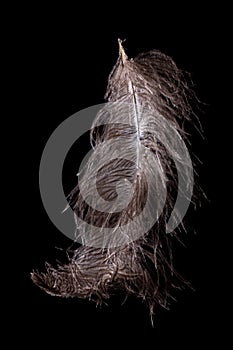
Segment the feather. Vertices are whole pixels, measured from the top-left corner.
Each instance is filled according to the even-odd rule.
[[[171,241],[176,232],[166,233],[166,223],[174,208],[177,197],[178,180],[182,178],[185,188],[181,194],[185,198],[192,188],[192,167],[187,152],[181,157],[180,147],[182,139],[188,139],[183,127],[185,121],[191,121],[192,110],[189,102],[192,97],[192,93],[182,73],[171,58],[156,50],[141,54],[132,60],[128,58],[119,39],[119,57],[108,79],[108,85],[105,97],[109,103],[101,109],[94,120],[90,135],[93,152],[88,162],[81,172],[78,185],[69,196],[69,204],[74,209],[77,232],[77,240],[82,244],[74,249],[68,263],[55,268],[46,263],[46,273],[33,272],[31,276],[34,283],[49,294],[65,297],[75,297],[92,299],[99,303],[105,301],[117,291],[128,295],[133,294],[143,299],[148,305],[151,315],[156,304],[167,308],[171,299],[171,290],[186,283],[173,267]],[[181,222],[179,208],[173,215],[176,224]]]

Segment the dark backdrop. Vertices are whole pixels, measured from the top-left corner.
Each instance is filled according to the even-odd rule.
[[[132,347],[140,345],[160,349],[170,346],[203,346],[217,339],[221,323],[219,312],[217,275],[221,280],[221,275],[216,258],[221,248],[218,236],[216,189],[216,133],[218,126],[216,75],[218,76],[218,54],[223,44],[216,23],[221,13],[212,8],[206,9],[194,5],[171,8],[168,4],[163,9],[141,4],[137,11],[126,13],[122,7],[102,10],[88,9],[37,8],[30,9],[28,16],[24,14],[16,41],[17,69],[20,77],[17,85],[24,107],[21,118],[20,126],[23,132],[20,143],[24,157],[20,161],[20,168],[27,169],[23,173],[22,197],[26,207],[20,205],[17,210],[22,212],[18,225],[17,275],[14,279],[13,298],[18,305],[12,315],[12,323],[21,330],[17,336],[20,341],[30,344],[30,336],[36,344],[45,345],[49,343],[53,347],[63,341],[67,341],[66,347],[95,346],[101,347],[124,346],[125,342]],[[38,184],[38,173],[40,158],[47,139],[58,125],[68,117],[83,108],[103,102],[108,75],[118,56],[117,37],[126,40],[125,45],[128,56],[132,57],[141,52],[151,49],[158,49],[172,57],[180,68],[189,71],[192,75],[198,97],[204,103],[199,117],[204,129],[205,141],[197,135],[193,135],[192,141],[195,152],[204,163],[198,167],[201,184],[209,198],[196,213],[191,215],[197,234],[189,233],[184,237],[186,248],[178,246],[174,253],[179,269],[193,284],[195,291],[186,290],[178,294],[178,303],[171,304],[171,311],[158,310],[155,316],[155,328],[151,327],[148,311],[141,301],[131,298],[122,306],[122,297],[114,298],[109,307],[104,305],[100,309],[91,303],[77,299],[62,299],[49,296],[34,286],[30,279],[30,271],[42,268],[46,260],[52,262],[62,254],[56,247],[66,248],[71,243],[51,223],[41,203]],[[65,165],[64,186],[68,191],[75,183],[76,164],[71,160]],[[78,147],[75,162],[80,162],[87,149],[88,136],[82,138]]]

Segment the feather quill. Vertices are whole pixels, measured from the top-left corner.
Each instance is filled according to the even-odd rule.
[[[83,244],[74,249],[68,263],[55,268],[48,264],[44,273],[34,271],[31,276],[34,283],[49,294],[57,296],[87,298],[100,303],[107,300],[111,295],[119,291],[127,295],[132,294],[142,298],[148,305],[152,316],[155,304],[168,307],[171,298],[171,290],[175,287],[179,288],[185,282],[173,268],[171,242],[176,233],[165,234],[166,222],[173,209],[176,200],[178,181],[176,165],[185,161],[180,158],[175,145],[167,149],[161,142],[162,135],[166,130],[165,120],[169,122],[175,132],[186,138],[183,128],[184,120],[190,120],[192,110],[189,103],[192,93],[182,73],[171,58],[156,50],[141,54],[132,60],[128,58],[119,39],[119,57],[108,79],[108,85],[105,97],[111,104],[111,114],[105,107],[98,113],[93,123],[91,134],[91,142],[94,152],[88,165],[82,172],[79,183],[69,196],[69,202],[74,211],[77,225],[77,236],[81,237]],[[113,158],[106,164],[101,165],[102,152],[114,155],[114,143],[109,146],[108,140],[115,140],[119,138],[124,140],[120,158]],[[127,226],[131,220],[141,215],[140,227],[146,228],[146,222],[155,216],[157,222],[142,235],[137,232],[137,226]],[[98,204],[93,192],[95,185],[91,178],[92,170],[97,167],[98,171],[96,178],[96,186],[101,198],[104,199],[104,210],[97,210]],[[120,200],[116,201],[121,192],[130,199],[128,204],[119,210]],[[109,238],[106,234],[102,234],[105,227],[122,233]],[[89,226],[97,228],[89,233],[78,219],[87,222]],[[148,199],[148,195],[151,199],[146,215],[141,213]],[[188,172],[183,171],[182,176],[188,188],[189,184]],[[146,155],[146,149],[152,154],[153,158],[149,163]],[[93,244],[85,244],[86,235],[92,240]],[[84,200],[81,189],[87,194]],[[164,199],[164,187],[167,192]],[[156,202],[152,198],[156,193]],[[150,189],[147,182],[151,183]]]

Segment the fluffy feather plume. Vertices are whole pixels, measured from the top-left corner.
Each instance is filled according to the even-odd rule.
[[[74,210],[77,227],[77,235],[82,243],[79,247],[74,249],[68,263],[55,268],[47,264],[45,273],[32,272],[32,281],[51,295],[92,299],[100,303],[118,291],[140,297],[147,303],[152,315],[155,304],[159,304],[164,307],[168,306],[172,288],[181,286],[183,282],[172,266],[172,250],[171,246],[172,236],[176,236],[175,232],[166,233],[166,223],[174,208],[178,189],[178,168],[182,169],[181,176],[185,184],[186,191],[191,187],[190,178],[190,168],[177,150],[177,141],[171,136],[169,142],[163,143],[168,124],[175,134],[186,138],[183,128],[184,120],[189,120],[192,113],[189,101],[192,96],[182,72],[177,67],[172,59],[158,51],[152,51],[141,54],[129,60],[119,39],[119,57],[109,77],[106,98],[111,104],[101,109],[94,120],[91,132],[91,143],[93,147],[93,153],[87,165],[82,171],[78,185],[69,196],[70,205]],[[179,210],[174,213],[175,221],[179,222]],[[130,224],[137,218],[135,226]],[[111,234],[105,233],[107,228]],[[153,225],[147,224],[153,220]],[[92,195],[97,191],[99,195]]]

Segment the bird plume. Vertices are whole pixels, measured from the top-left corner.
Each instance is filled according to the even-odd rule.
[[[184,129],[185,121],[192,121],[192,111],[190,103],[194,95],[184,74],[170,57],[156,50],[143,53],[132,59],[128,58],[119,39],[119,57],[109,76],[105,98],[108,103],[101,108],[95,117],[90,133],[90,140],[93,151],[87,163],[82,169],[77,185],[68,197],[69,205],[74,211],[77,239],[80,243],[69,254],[69,261],[65,264],[59,264],[55,267],[47,263],[45,272],[34,271],[31,275],[33,282],[49,294],[56,296],[86,298],[100,303],[109,299],[111,295],[118,293],[140,297],[148,306],[152,316],[155,305],[168,306],[172,297],[172,288],[179,288],[186,283],[173,266],[172,257],[172,240],[180,235],[176,228],[182,220],[182,208],[176,205],[179,190],[181,199],[191,201],[193,181],[192,163],[183,140],[188,141],[188,137]],[[173,217],[172,229],[168,232],[167,222]]]

